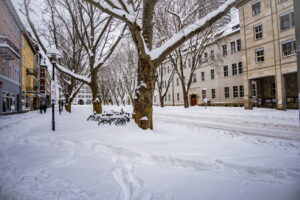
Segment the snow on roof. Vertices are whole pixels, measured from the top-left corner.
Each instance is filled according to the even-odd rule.
[[[236,8],[232,8],[230,12],[231,17],[231,21],[222,28],[220,32],[222,32],[220,36],[220,37],[224,37],[232,33],[236,32],[240,30],[239,11],[237,8]]]

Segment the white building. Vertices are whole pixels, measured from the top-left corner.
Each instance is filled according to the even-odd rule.
[[[92,104],[92,93],[90,87],[87,85],[83,85],[80,90],[76,96],[73,101],[73,105],[88,105]]]
[[[221,35],[217,40],[209,44],[204,51],[203,56],[212,56],[216,58],[216,62],[205,64],[195,71],[191,87],[189,93],[188,99],[191,106],[198,105],[204,105],[205,103],[204,99],[208,99],[208,105],[233,106],[243,106],[244,91],[243,80],[243,67],[241,51],[240,28],[239,24],[238,13],[232,16],[234,18],[232,22],[226,25],[224,31],[220,33]],[[177,75],[175,73],[169,91],[165,97],[164,102],[165,106],[176,105],[184,105],[184,102],[182,88],[180,81]],[[154,105],[160,105],[158,93],[156,90],[153,101]],[[189,64],[184,70],[185,77],[189,76],[190,66]],[[168,69],[171,64],[167,64]],[[170,76],[166,75],[166,79]],[[188,60],[192,58],[187,57]],[[185,55],[189,56],[189,54]]]

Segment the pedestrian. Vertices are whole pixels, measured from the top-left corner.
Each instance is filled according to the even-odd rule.
[[[41,102],[39,107],[40,111],[40,114],[44,113],[43,112],[43,104]]]
[[[45,112],[46,114],[47,106],[45,103],[43,106],[44,114]]]

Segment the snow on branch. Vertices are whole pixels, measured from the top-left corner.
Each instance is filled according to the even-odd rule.
[[[223,14],[227,12],[234,6],[242,1],[243,0],[228,0],[217,9],[208,14],[204,17],[198,20],[194,23],[188,26],[177,33],[175,34],[160,47],[147,52],[153,61],[154,60],[163,58],[166,56],[173,50],[182,44],[182,42],[198,33],[203,30],[209,26],[214,22],[223,16]]]
[[[88,77],[81,75],[75,73],[63,66],[57,63],[56,65],[57,69],[64,73],[65,73],[70,76],[82,82],[84,82],[88,84],[91,82],[91,79]]]
[[[120,3],[113,0],[104,0],[104,2],[92,0],[83,0],[97,7],[104,12],[119,19],[128,23],[133,24],[136,22],[135,13],[130,13],[134,11],[131,9],[127,9],[129,8],[128,4],[122,1],[122,5],[120,5]],[[125,4],[126,6],[127,11],[123,9],[118,8],[115,4],[115,6],[113,5],[114,3],[124,8]],[[103,3],[106,2],[106,5]]]

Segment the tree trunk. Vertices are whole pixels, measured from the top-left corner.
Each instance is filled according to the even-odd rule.
[[[184,93],[183,91],[184,104],[184,108],[189,108],[188,94],[189,93],[185,91]]]
[[[145,55],[141,55],[139,56],[138,67],[138,86],[135,92],[136,97],[134,100],[134,114],[133,116],[136,124],[141,128],[145,130],[148,129],[153,129],[153,107],[152,109],[153,103],[153,99],[155,69],[152,62],[151,62],[149,57]]]
[[[67,112],[71,113],[71,106],[72,102],[73,101],[69,100],[66,102],[65,109]]]
[[[101,99],[100,96],[99,92],[98,83],[97,73],[92,73],[91,79],[91,83],[90,85],[92,93],[93,112],[97,113],[98,114],[102,113]]]
[[[164,107],[164,97],[162,96],[160,96],[160,103],[161,107]]]

